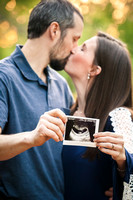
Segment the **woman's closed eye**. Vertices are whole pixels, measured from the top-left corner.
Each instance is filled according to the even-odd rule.
[[[85,51],[86,49],[87,48],[85,42],[81,47],[81,51]]]

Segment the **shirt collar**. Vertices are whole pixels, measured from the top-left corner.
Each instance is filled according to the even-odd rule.
[[[16,49],[15,50],[11,56],[19,69],[23,75],[23,76],[29,80],[37,81],[39,78],[38,76],[33,70],[29,64],[22,51],[21,52],[22,45],[16,45]],[[56,80],[56,78],[52,72],[52,68],[51,70],[49,66],[48,66],[44,69],[44,73],[45,72],[47,77],[50,81],[50,79]]]

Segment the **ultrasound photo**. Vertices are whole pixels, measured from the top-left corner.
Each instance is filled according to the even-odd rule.
[[[81,146],[96,147],[96,145],[93,141],[94,137],[93,136],[94,133],[98,132],[99,126],[99,119],[91,118],[80,117],[72,116],[67,116],[68,120],[66,124],[66,127],[64,136],[63,145],[74,145]]]

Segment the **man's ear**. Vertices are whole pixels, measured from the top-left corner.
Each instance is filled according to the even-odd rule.
[[[90,72],[91,77],[99,75],[101,73],[102,69],[101,67],[97,65],[93,65],[93,67]]]
[[[61,32],[60,29],[59,24],[56,22],[52,22],[49,27],[49,35],[52,40],[56,39],[57,37],[59,40]]]

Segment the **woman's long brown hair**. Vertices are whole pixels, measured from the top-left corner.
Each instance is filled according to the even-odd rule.
[[[96,118],[100,119],[100,124],[99,131],[103,131],[104,129],[105,124],[109,114],[112,110],[118,107],[126,107],[130,109],[132,108],[132,92],[131,69],[131,63],[128,51],[125,45],[121,42],[117,40],[109,35],[102,32],[98,32],[97,37],[97,48],[95,54],[94,64],[101,66],[102,70],[100,74],[96,76],[93,84],[91,88],[88,92],[86,98],[86,104],[84,112],[86,117]],[[75,108],[72,112],[76,109],[78,102],[75,106]]]
[[[102,70],[100,74],[96,77],[91,89],[88,93],[86,101],[85,111],[85,115],[86,117],[90,117],[99,118],[100,120],[100,131],[103,131],[105,124],[109,114],[109,112],[118,107],[123,106],[130,108],[132,107],[132,94],[131,71],[131,64],[128,51],[127,50],[125,46],[119,41],[104,33],[99,32],[98,35],[98,43],[96,52],[95,57],[94,64],[101,66]]]

